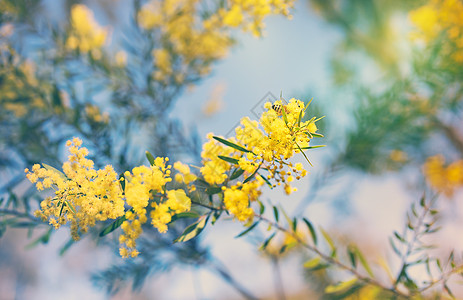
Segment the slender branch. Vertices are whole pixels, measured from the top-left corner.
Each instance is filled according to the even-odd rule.
[[[417,293],[421,293],[429,289],[439,283],[443,281],[445,281],[452,275],[456,273],[461,272],[463,271],[463,264],[457,266],[446,272],[441,274],[441,276],[436,280],[430,283],[429,285],[418,290]]]
[[[407,243],[407,247],[405,252],[402,254],[401,259],[401,267],[396,279],[394,286],[396,288],[399,283],[403,273],[407,267],[407,259],[408,257],[411,253],[414,248],[415,243],[417,242],[421,233],[420,228],[423,226],[424,220],[434,203],[436,198],[434,198],[429,205],[425,205],[421,215],[418,217],[416,226],[414,227],[412,239]],[[406,226],[405,229],[407,228]]]
[[[39,224],[44,223],[37,218],[29,214],[24,212],[20,212],[15,210],[5,209],[0,209],[0,215],[12,215],[29,219]]]
[[[384,285],[378,281],[370,277],[362,275],[358,271],[334,258],[329,255],[322,253],[320,249],[315,246],[309,244],[303,240],[296,234],[291,230],[289,230],[281,226],[277,223],[270,220],[266,218],[261,215],[255,214],[254,216],[278,229],[280,231],[292,236],[297,242],[305,248],[321,257],[324,260],[330,264],[338,267],[350,273],[355,276],[358,280],[362,281],[367,284],[373,285],[382,289],[393,293],[398,296],[409,297],[409,295],[398,290],[394,287],[388,287]]]
[[[279,258],[276,256],[271,256],[271,260],[274,268],[274,277],[276,293],[279,300],[284,300],[286,299],[285,294],[280,268],[279,263]]]

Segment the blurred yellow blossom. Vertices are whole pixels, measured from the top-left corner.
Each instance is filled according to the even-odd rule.
[[[424,165],[424,173],[429,183],[433,188],[449,197],[452,196],[455,190],[463,186],[463,160],[459,160],[453,162],[447,166],[445,166],[445,158],[441,155],[429,157]]]
[[[106,42],[108,34],[108,30],[102,27],[95,21],[93,13],[89,8],[82,4],[77,4],[72,6],[70,14],[71,29],[70,34],[66,42],[67,48],[71,50],[78,50],[83,53],[92,51],[92,54],[96,54],[98,56],[101,52],[98,51]]]
[[[463,2],[458,0],[432,0],[426,4],[411,12],[409,16],[411,21],[420,31],[413,33],[413,37],[423,39],[427,42],[436,39],[439,35],[444,34],[450,42],[445,42],[441,46],[443,47],[443,51],[452,57],[455,62],[463,63]]]

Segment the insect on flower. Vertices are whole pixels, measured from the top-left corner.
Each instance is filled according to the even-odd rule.
[[[280,116],[282,115],[283,109],[287,115],[289,112],[289,111],[286,106],[286,105],[276,103],[272,105],[272,109]]]

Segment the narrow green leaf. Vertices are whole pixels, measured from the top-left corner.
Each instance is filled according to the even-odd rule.
[[[38,224],[34,222],[16,222],[11,224],[8,226],[15,228],[29,228],[37,226]]]
[[[288,121],[286,113],[284,106],[281,110],[283,119],[286,125],[288,124]]]
[[[301,147],[302,150],[306,150],[319,148],[326,147],[326,145],[315,145],[317,146],[313,146]]]
[[[269,180],[264,176],[259,173],[258,174],[266,183],[270,188],[271,189],[273,189],[273,187]]]
[[[191,239],[192,239],[201,233],[205,227],[207,223],[209,216],[202,216],[194,223],[188,226],[180,236],[174,240],[174,243],[181,242],[185,242]]]
[[[311,133],[312,136],[317,137],[324,137],[324,135],[317,133]]]
[[[455,299],[455,296],[454,295],[446,283],[445,282],[444,287],[445,290],[452,299]]]
[[[28,250],[36,246],[40,243],[45,244],[47,244],[50,238],[53,227],[50,227],[48,231],[32,242],[24,247]]]
[[[320,230],[325,239],[329,245],[331,250],[331,256],[334,257],[336,256],[336,247],[332,239],[329,235],[324,229],[320,227]]]
[[[400,257],[402,255],[401,253],[396,246],[392,238],[393,237],[389,237],[389,242],[391,246],[391,247],[396,254]]]
[[[60,249],[59,254],[61,256],[63,256],[68,250],[75,242],[72,238],[68,240],[64,246]]]
[[[266,239],[260,248],[260,250],[265,250],[268,245],[273,238],[275,237],[276,233],[275,231],[270,237]]]
[[[278,224],[279,218],[279,214],[278,210],[276,206],[273,206],[273,210],[275,219]]]
[[[425,207],[425,196],[423,195],[420,200],[420,205],[421,207]]]
[[[307,226],[309,230],[312,237],[312,239],[314,243],[314,245],[317,245],[317,237],[316,232],[314,227],[308,219],[304,218],[303,219],[303,220]]]
[[[300,110],[297,121],[297,127],[301,127],[300,126],[301,123],[303,110]]]
[[[297,142],[295,143],[298,148],[305,158],[309,163],[312,167],[313,166],[312,164],[304,152],[301,148],[297,143]]]
[[[443,268],[442,267],[439,259],[436,259],[436,264],[440,271],[443,272]]]
[[[62,202],[60,201],[61,202],[61,206],[59,214],[59,217],[63,216],[62,215],[63,210],[65,206],[65,202],[63,200]]]
[[[218,158],[220,158],[220,159],[233,164],[238,164],[239,160],[237,159],[225,156],[223,156],[219,155]]]
[[[123,216],[122,216],[117,219],[102,231],[100,232],[99,236],[102,237],[112,232],[116,229],[122,225],[122,224],[126,219],[125,215]]]
[[[171,217],[171,222],[170,220],[169,224],[174,222],[179,219],[188,218],[199,218],[201,215],[195,211],[188,211],[190,212],[186,212],[175,214]]]
[[[351,245],[350,244],[347,248],[348,255],[352,266],[354,268],[358,267],[357,266],[357,259],[355,251],[355,247]]]
[[[317,256],[317,257],[311,259],[305,262],[303,265],[304,268],[311,269],[311,270],[315,268],[320,265],[321,259],[321,258]]]
[[[259,214],[262,215],[264,213],[265,209],[265,207],[260,200],[257,200],[258,204],[259,204],[260,208]]]
[[[250,227],[243,231],[239,234],[236,236],[234,237],[237,238],[241,237],[245,235],[251,231],[258,225],[260,221],[257,221],[250,226]]]
[[[394,231],[393,233],[397,240],[398,240],[404,244],[408,243],[407,242],[398,232]]]
[[[148,151],[146,151],[145,154],[151,166],[154,166],[155,162],[155,159],[153,155]]]
[[[59,174],[59,175],[63,180],[67,180],[67,176],[62,172],[55,168],[47,164],[43,163],[42,162],[42,166],[46,169],[50,171],[52,171],[58,174]]]
[[[355,253],[363,267],[368,274],[369,274],[373,279],[374,275],[368,263],[363,255],[360,250],[356,247],[355,248]]]
[[[258,171],[259,170],[259,166],[250,176],[243,181],[243,183],[246,183],[250,181],[255,175]]]
[[[252,152],[249,150],[245,149],[245,148],[234,143],[219,137],[215,136],[213,136],[214,139],[228,146],[240,151],[245,152]]]
[[[67,207],[70,209],[73,214],[76,214],[76,210],[75,209],[70,202],[66,199],[64,199],[65,202]]]
[[[297,229],[297,219],[298,218],[294,217],[292,223],[292,228],[295,233]]]
[[[230,177],[230,180],[233,180],[239,178],[244,172],[244,170],[240,168],[239,168],[235,169],[235,170]]]
[[[357,281],[358,281],[357,277],[355,277],[347,281],[341,282],[337,284],[333,285],[330,285],[325,288],[325,292],[328,294],[338,293],[343,292],[345,292],[350,289],[356,286]]]
[[[307,104],[304,109],[305,112],[311,103],[313,99],[313,97],[312,97]]]

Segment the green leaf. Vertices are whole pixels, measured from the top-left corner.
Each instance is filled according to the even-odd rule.
[[[350,244],[347,248],[347,252],[352,266],[354,268],[358,267],[357,266],[357,259],[355,251],[355,247],[351,245]]]
[[[217,194],[221,192],[222,192],[222,188],[220,187],[214,187],[212,186],[208,188],[204,191],[209,195],[212,195]]]
[[[298,218],[294,217],[292,223],[292,228],[295,233],[297,229],[297,219]]]
[[[445,282],[444,287],[445,290],[452,299],[455,299],[455,296],[454,295],[446,283]]]
[[[322,261],[320,257],[316,257],[314,258],[309,260],[304,263],[303,266],[305,268],[312,270],[319,266]]]
[[[47,164],[43,163],[42,162],[42,166],[46,169],[50,171],[52,171],[58,174],[63,180],[67,180],[67,176],[62,172],[55,168]]]
[[[306,150],[318,148],[326,147],[326,145],[315,145],[317,146],[312,146],[302,147],[299,149]]]
[[[396,246],[392,238],[393,237],[389,237],[389,242],[394,252],[400,257],[402,255],[401,253]]]
[[[50,227],[48,231],[44,234],[42,235],[34,241],[26,246],[25,248],[28,250],[38,245],[39,243],[46,244],[48,243],[52,232],[53,227]]]
[[[317,237],[315,229],[309,220],[305,218],[303,218],[303,220],[307,226],[309,230],[312,237],[312,239],[314,243],[314,245],[317,245]]]
[[[278,224],[279,218],[279,213],[277,207],[273,206],[273,210],[275,219]]]
[[[102,231],[100,232],[99,236],[102,237],[112,232],[116,229],[122,225],[122,224],[126,219],[125,215],[123,216],[122,216],[117,219],[111,224]]]
[[[212,220],[211,222],[213,226],[215,223],[220,217],[223,211],[224,210],[215,210],[213,213]]]
[[[329,235],[324,229],[320,227],[320,230],[325,239],[329,245],[331,250],[331,256],[334,257],[336,256],[336,247],[333,241]]]
[[[317,137],[324,137],[324,135],[317,133],[311,133],[312,136]]]
[[[155,159],[153,155],[148,151],[146,151],[145,154],[151,166],[154,166],[155,162]]]
[[[213,136],[214,139],[228,146],[240,151],[245,152],[252,152],[249,150],[245,149],[245,148],[234,143],[219,137],[215,136]]]
[[[236,236],[234,237],[237,238],[241,237],[245,235],[251,231],[258,225],[260,221],[257,221],[250,226],[250,227],[243,231],[239,234]]]
[[[269,180],[264,176],[259,173],[258,174],[266,183],[272,190],[273,188],[273,187]]]
[[[300,127],[302,116],[303,110],[300,110],[297,121],[297,127]]]
[[[76,214],[76,210],[75,209],[72,205],[68,200],[64,199],[65,202],[67,207],[70,209],[73,214]]]
[[[271,240],[275,237],[276,233],[275,231],[270,237],[266,239],[260,248],[261,250],[265,250],[266,248],[269,244]]]
[[[244,172],[244,170],[240,168],[239,168],[235,169],[235,170],[230,177],[230,180],[233,180],[240,177]]]
[[[347,281],[341,282],[335,285],[330,285],[325,288],[325,292],[328,294],[338,293],[345,292],[350,289],[357,286],[356,285],[356,284],[358,281],[357,277],[355,277]]]
[[[174,243],[181,242],[185,242],[189,240],[194,238],[202,232],[206,225],[209,218],[209,216],[202,216],[194,223],[190,225],[186,228],[182,234],[173,241]]]
[[[199,218],[201,215],[198,213],[194,211],[188,211],[190,212],[186,212],[175,214],[171,217],[171,222],[170,220],[169,224],[174,222],[179,219],[188,218]]]
[[[220,158],[220,159],[233,164],[238,164],[239,160],[237,159],[225,156],[223,156],[219,155],[218,158]]]
[[[260,208],[259,214],[262,215],[264,213],[265,209],[265,207],[260,200],[257,200],[258,204],[259,204]]]
[[[304,152],[301,148],[297,143],[297,142],[295,143],[298,148],[308,162],[311,166],[313,166],[312,164]]]
[[[363,255],[357,247],[355,247],[355,253],[363,267],[372,278],[374,277],[374,275],[368,263]]]
[[[397,239],[404,244],[408,243],[407,242],[404,238],[395,231],[393,233],[396,238]]]
[[[63,256],[67,251],[75,242],[72,238],[68,240],[64,246],[60,249],[59,254],[61,256]]]
[[[304,109],[305,112],[311,103],[313,99],[313,97],[312,97],[307,104]]]
[[[288,121],[285,109],[283,106],[282,111],[281,109],[283,119],[286,125],[288,124]]]
[[[246,183],[250,181],[255,175],[258,171],[259,170],[259,166],[250,176],[243,181],[243,183]]]

